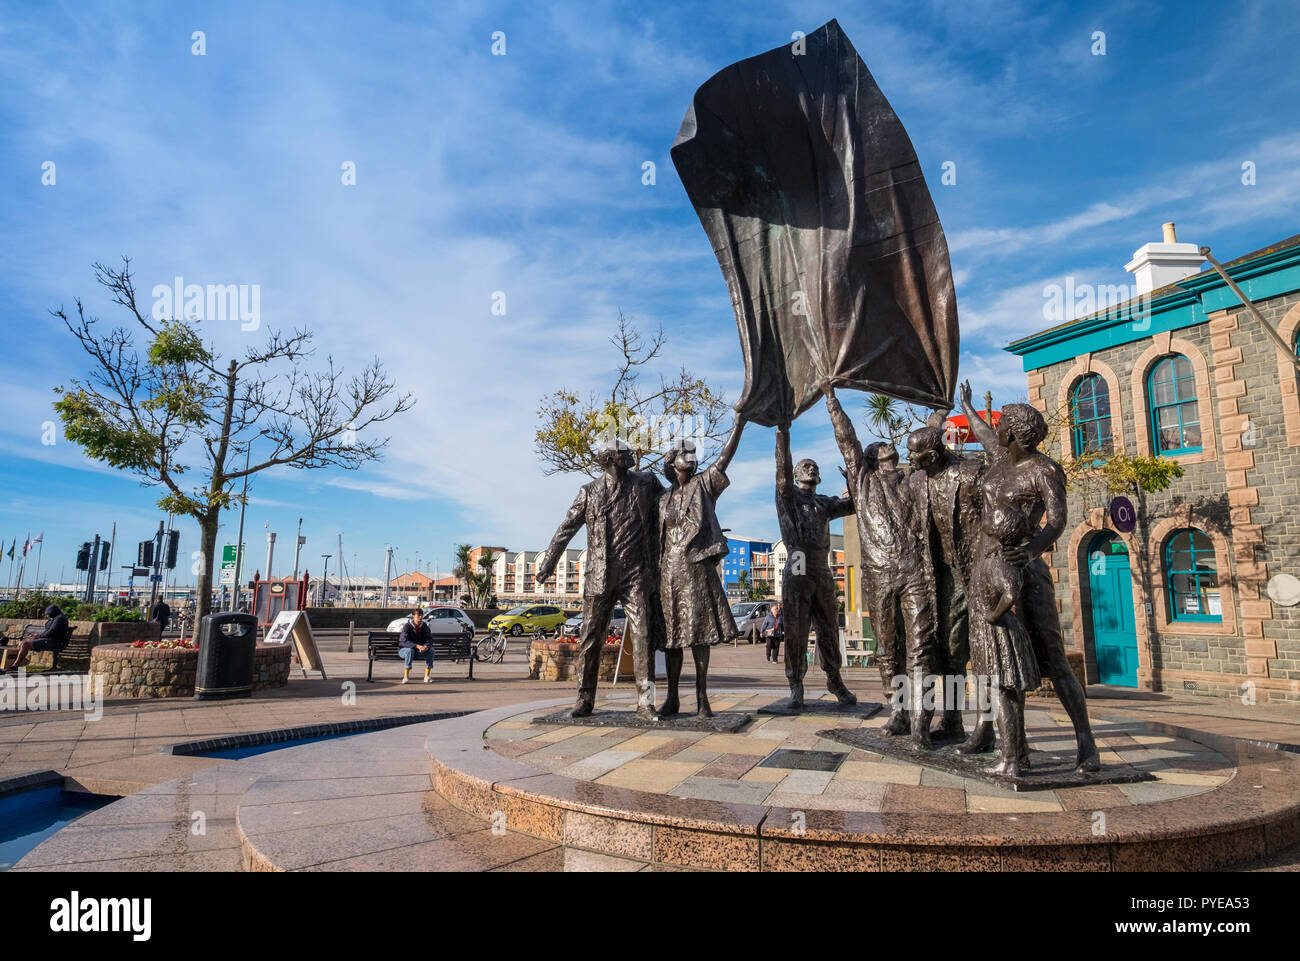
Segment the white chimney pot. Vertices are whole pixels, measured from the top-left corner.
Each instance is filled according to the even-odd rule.
[[[1197,244],[1177,243],[1174,222],[1162,224],[1163,241],[1159,243],[1149,243],[1135,251],[1133,260],[1124,266],[1126,270],[1134,275],[1138,294],[1146,294],[1198,273],[1204,260]]]

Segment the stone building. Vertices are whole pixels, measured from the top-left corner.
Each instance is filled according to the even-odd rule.
[[[1153,691],[1182,690],[1242,698],[1245,703],[1300,702],[1300,608],[1296,604],[1297,546],[1300,542],[1300,405],[1294,361],[1300,322],[1300,234],[1223,265],[1288,345],[1281,349],[1214,271],[1205,269],[1197,245],[1178,242],[1170,223],[1162,243],[1146,244],[1128,264],[1135,292],[1128,299],[1012,343],[1007,349],[1023,359],[1029,399],[1054,425],[1054,456],[1158,455],[1180,461],[1186,473],[1163,492],[1131,497],[1137,517],[1131,533],[1116,529],[1120,508],[1084,476],[1070,488],[1068,526],[1050,557],[1067,645],[1084,653],[1088,681]]]

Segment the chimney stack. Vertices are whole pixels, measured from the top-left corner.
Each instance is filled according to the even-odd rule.
[[[1162,225],[1163,240],[1159,243],[1149,243],[1135,251],[1132,261],[1125,265],[1125,269],[1134,275],[1138,295],[1146,294],[1198,273],[1204,260],[1196,244],[1177,242],[1174,222],[1167,222]]]

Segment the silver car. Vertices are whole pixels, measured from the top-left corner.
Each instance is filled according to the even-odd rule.
[[[731,612],[734,619],[737,631],[742,637],[751,643],[757,642],[761,636],[761,628],[764,620],[773,607],[773,602],[740,602],[732,605]]]
[[[583,614],[579,613],[567,619],[563,627],[563,634],[567,636],[576,637],[580,635],[583,621]],[[623,608],[617,607],[613,611],[609,631],[621,634],[626,630],[626,614]]]
[[[462,609],[456,607],[442,606],[422,607],[424,622],[428,624],[433,636],[466,635],[472,640],[475,630],[474,623]],[[387,631],[395,633],[400,632],[404,625],[411,620],[411,614],[388,623]]]

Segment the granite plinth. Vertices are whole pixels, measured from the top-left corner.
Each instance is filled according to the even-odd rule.
[[[1082,772],[1075,769],[1075,750],[1030,750],[1029,772],[1019,777],[993,773],[988,769],[999,760],[995,751],[972,755],[958,753],[956,739],[937,744],[929,751],[913,747],[907,735],[886,736],[874,729],[829,729],[818,732],[818,736],[855,748],[966,778],[970,778],[1018,792],[1028,792],[1113,784],[1130,784],[1156,780],[1154,775],[1124,762],[1104,763],[1098,772]]]
[[[654,730],[701,731],[725,733],[734,733],[750,722],[751,717],[748,713],[732,712],[718,712],[708,718],[692,714],[681,713],[667,716],[658,716],[653,720],[642,719],[632,710],[597,710],[584,717],[572,717],[570,709],[532,718],[532,724],[626,728]]]
[[[860,701],[853,705],[842,705],[835,701],[806,700],[802,708],[791,708],[789,697],[765,705],[757,709],[758,714],[782,716],[832,715],[846,719],[868,719],[883,709],[882,703]]]

